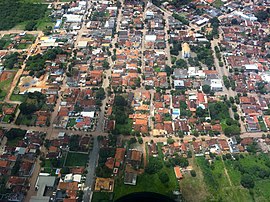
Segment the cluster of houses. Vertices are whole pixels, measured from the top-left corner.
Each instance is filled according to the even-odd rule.
[[[28,49],[28,47],[32,45],[32,44],[35,40],[36,39],[36,35],[26,34],[26,32],[22,32],[18,34],[16,34],[10,33],[12,34],[7,34],[3,35],[0,39],[2,41],[3,47],[1,44],[1,50],[3,49],[8,50],[13,49],[24,50]]]
[[[82,89],[78,88],[74,88],[72,89],[68,88],[61,92],[61,101],[59,107],[57,116],[53,123],[54,127],[61,128],[65,128],[79,130],[94,130],[96,122],[96,118],[98,106],[96,102],[97,100],[95,97],[95,91],[89,88]]]
[[[125,185],[131,185],[135,186],[137,183],[137,179],[138,175],[143,173],[142,163],[143,161],[143,153],[141,150],[137,149],[133,149],[131,148],[127,149],[123,147],[117,147],[115,150],[115,154],[112,156],[108,156],[107,161],[106,159],[105,166],[110,170],[111,174],[111,178],[104,178],[98,177],[96,178],[95,187],[95,191],[98,191],[113,192],[114,188],[114,181],[115,177],[120,176],[118,175],[123,176]],[[108,141],[109,140],[105,139],[101,141],[101,149],[106,149],[108,146]]]
[[[44,133],[29,131],[25,131],[20,135],[17,138],[15,135],[13,140],[5,138],[5,133],[8,131],[1,130],[0,132],[2,145],[1,143],[0,160],[0,164],[1,182],[3,190],[10,190],[5,192],[5,191],[0,194],[6,194],[5,198],[12,201],[21,201],[24,199],[25,195],[29,189],[30,185],[30,179],[37,164],[37,159],[40,153],[40,148],[43,143],[43,140],[45,135]]]
[[[205,134],[210,131],[216,134],[220,134],[222,131],[222,127],[219,120],[210,122],[211,118],[208,111],[208,102],[216,102],[220,101],[219,98],[207,95],[200,91],[193,90],[185,94],[175,94],[171,95],[158,92],[148,91],[142,91],[128,94],[131,99],[131,106],[134,110],[133,114],[130,114],[129,117],[132,121],[133,130],[139,132],[144,135],[150,134],[155,137],[173,135],[190,135],[190,134],[194,135],[194,131],[203,134]],[[198,108],[200,108],[205,111],[205,120],[202,120],[195,116]]]

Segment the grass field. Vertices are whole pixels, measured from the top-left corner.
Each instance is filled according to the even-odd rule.
[[[254,194],[256,202],[257,201],[263,202],[266,201],[264,202],[270,201],[270,191],[269,193],[270,185],[270,180],[260,180],[255,183]]]
[[[48,26],[52,26],[53,28],[54,23],[50,17],[49,16],[51,11],[49,10],[47,10],[44,15],[44,17],[39,19],[39,20],[35,21],[37,22],[36,27],[37,30],[41,31],[45,29],[47,25]],[[25,27],[29,21],[26,21],[19,23],[11,29],[16,30],[24,30],[25,28]],[[29,1],[31,0],[26,0]],[[34,1],[36,0],[34,0],[32,0]],[[37,0],[38,1],[40,0]]]
[[[270,181],[269,177],[262,179],[257,176],[253,170],[257,168],[269,170],[266,164],[270,160],[269,156],[263,154],[258,155],[246,155],[238,160],[226,160],[222,161],[221,158],[218,160],[214,160],[214,163],[210,164],[206,162],[204,157],[197,157],[195,162],[191,162],[192,165],[197,174],[195,178],[190,176],[189,174],[184,174],[184,179],[180,183],[180,188],[183,194],[184,198],[188,201],[220,201],[229,202],[233,201],[238,202],[244,201],[247,202],[256,201],[260,202],[266,201],[270,201],[270,194],[269,189],[270,185]],[[241,173],[236,166],[239,166],[243,168],[248,172],[251,173],[255,181],[255,187],[249,190],[241,186]]]
[[[21,137],[16,137],[16,138],[8,140],[6,145],[9,146],[17,146],[18,142],[24,138]]]
[[[13,116],[9,115],[5,115],[3,119],[2,118],[2,122],[7,123],[9,122],[9,119]]]
[[[0,83],[0,90],[1,88],[0,93],[0,101],[3,101],[5,98],[7,94],[14,77],[14,74],[13,76],[1,82]]]
[[[16,122],[15,123],[19,125],[27,125],[31,126],[35,125],[35,124],[37,117],[38,116],[31,114],[33,115],[24,115],[20,113],[20,114],[16,120]]]
[[[15,48],[20,49],[27,49],[30,45],[31,44],[21,43]]]
[[[224,1],[223,3],[222,0],[216,0],[213,2],[213,6],[217,8],[219,8],[224,5]]]
[[[205,160],[204,157],[198,157],[200,158],[196,158],[196,160],[199,166],[202,170],[204,176],[204,180],[208,189],[209,193],[207,201],[208,200],[216,200],[229,201],[227,202],[234,201],[252,201],[252,198],[250,194],[248,189],[243,188],[240,184],[234,185],[229,174],[227,176],[225,170],[225,165],[222,160],[215,160],[215,162],[209,166],[207,165]]]
[[[86,166],[87,162],[88,162],[89,156],[88,154],[77,153],[69,152],[67,156],[66,163],[65,161],[65,166],[71,167],[80,166]]]
[[[188,172],[188,174],[184,174],[184,178],[181,180],[180,181],[180,189],[186,201],[205,201],[207,197],[208,193],[207,188],[204,181],[203,174],[200,169],[197,165],[195,159],[196,158],[193,158],[189,160],[189,164],[192,165],[193,169],[196,173],[196,177],[192,177]]]
[[[74,118],[70,118],[72,119],[69,119],[67,126],[68,127],[74,127],[72,126],[76,125],[76,119]]]
[[[113,200],[110,200],[113,195],[113,193],[101,192],[95,192],[93,193],[92,202],[108,202]]]
[[[17,101],[24,102],[26,100],[26,96],[19,94],[12,94],[10,98],[11,101]]]

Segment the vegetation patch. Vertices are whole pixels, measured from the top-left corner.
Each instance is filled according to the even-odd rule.
[[[23,22],[33,20],[37,20],[43,17],[47,8],[47,4],[40,4],[25,2],[18,0],[11,0],[13,1],[7,0],[0,0],[0,30],[8,30],[12,28],[16,25]]]
[[[109,200],[112,198],[113,194],[114,193],[102,192],[94,192],[92,198],[92,202],[108,202],[113,200]]]
[[[89,159],[89,155],[88,154],[72,152],[70,152],[67,154],[66,163],[65,161],[65,166],[71,167],[82,166],[86,166],[87,163]]]
[[[8,89],[9,90],[14,77],[14,73],[12,73],[4,79],[2,81],[2,78],[0,80],[0,101],[3,101],[8,93]],[[2,73],[1,78],[3,75],[5,73]]]

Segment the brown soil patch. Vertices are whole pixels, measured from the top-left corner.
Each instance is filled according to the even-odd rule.
[[[0,82],[4,81],[12,77],[14,73],[13,71],[3,71],[1,75],[0,76]]]

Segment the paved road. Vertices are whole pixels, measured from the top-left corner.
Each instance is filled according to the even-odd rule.
[[[99,149],[99,145],[96,135],[94,138],[94,144],[93,149],[90,153],[89,156],[89,161],[87,169],[88,172],[86,176],[85,187],[87,188],[84,195],[83,200],[85,202],[91,201],[92,191],[94,189],[95,175],[95,170],[98,160]]]

